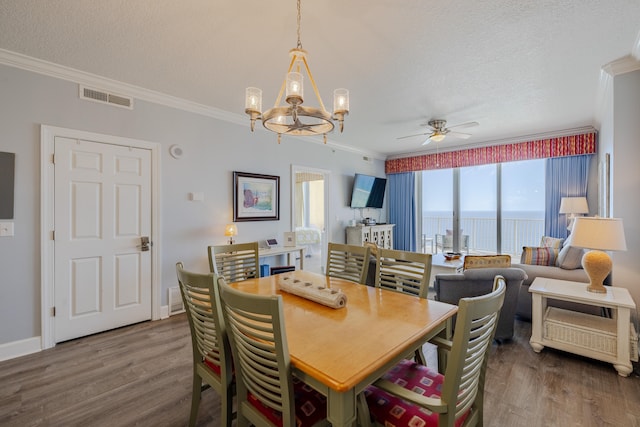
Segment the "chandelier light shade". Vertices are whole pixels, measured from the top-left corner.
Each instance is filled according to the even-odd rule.
[[[606,293],[606,289],[603,285],[603,282],[610,272],[612,268],[612,262],[610,257],[605,251],[625,251],[627,248],[625,239],[622,219],[616,218],[582,217],[577,217],[574,222],[572,236],[572,246],[580,247],[588,249],[593,249],[584,254],[582,261],[582,265],[590,280],[587,290],[591,292],[600,293]]]
[[[307,61],[307,53],[302,47],[300,36],[300,27],[301,15],[300,0],[297,0],[297,47],[290,50],[291,61],[278,96],[273,107],[263,112],[262,107],[262,91],[254,87],[246,87],[245,102],[245,113],[250,117],[251,131],[255,130],[255,120],[261,120],[264,127],[278,134],[278,143],[280,143],[282,134],[297,136],[306,136],[323,135],[325,144],[327,140],[326,134],[334,129],[334,120],[338,122],[341,133],[344,126],[344,117],[349,113],[349,90],[341,88],[334,91],[333,114],[329,113],[325,107]],[[303,105],[304,99],[304,84],[305,74],[313,89],[318,105],[317,107]],[[281,101],[284,94],[284,103]]]

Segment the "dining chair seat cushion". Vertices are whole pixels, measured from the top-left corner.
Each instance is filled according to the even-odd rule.
[[[219,365],[217,365],[206,359],[205,358],[204,363],[208,368],[209,368],[216,374],[217,374],[219,377],[221,373],[221,369]]]
[[[370,413],[375,422],[388,427],[399,426],[411,426],[422,427],[438,425],[439,414],[405,401],[372,385],[366,388],[365,394]],[[416,363],[410,360],[403,360],[385,374],[383,378],[413,392],[429,397],[437,398],[441,397],[441,388],[445,377],[435,369]],[[468,416],[468,411],[455,421],[455,427],[462,425]]]
[[[325,419],[327,415],[327,408],[326,397],[305,383],[294,377],[293,378],[296,424],[297,427],[312,426]],[[248,395],[248,402],[261,412],[270,422],[277,426],[282,427],[282,413],[265,405],[249,392]]]

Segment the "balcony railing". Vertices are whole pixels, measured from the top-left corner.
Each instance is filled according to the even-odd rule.
[[[512,218],[502,218],[502,230],[501,253],[510,255],[515,259],[519,259],[523,246],[538,246],[544,233],[544,219]],[[497,222],[496,218],[464,217],[460,219],[460,227],[463,235],[469,235],[469,253],[497,253],[496,237],[497,233]],[[443,234],[452,229],[452,217],[442,217],[424,216],[422,225],[423,245],[429,239],[433,239],[436,234]],[[428,243],[423,250],[430,251],[431,247]]]

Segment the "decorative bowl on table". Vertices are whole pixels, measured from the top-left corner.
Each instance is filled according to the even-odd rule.
[[[457,252],[445,252],[444,254],[444,258],[448,261],[456,260],[461,258],[461,253]]]

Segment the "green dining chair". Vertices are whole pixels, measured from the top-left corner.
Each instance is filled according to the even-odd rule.
[[[379,248],[376,257],[377,264],[376,269],[375,286],[379,288],[388,289],[402,292],[417,296],[421,298],[427,298],[430,275],[431,275],[432,255],[423,253]]]
[[[502,276],[496,276],[492,293],[472,298],[462,298],[459,303],[457,325],[452,342],[439,337],[431,341],[448,351],[447,365],[443,376],[437,370],[405,359],[364,391],[366,405],[361,405],[358,411],[366,411],[362,406],[366,406],[371,419],[359,414],[360,423],[366,426],[372,420],[379,426],[396,425],[413,425],[436,426],[477,426],[483,424],[483,401],[485,374],[489,352],[504,299],[506,283]]]
[[[189,324],[192,344],[193,370],[192,400],[189,426],[194,427],[196,423],[202,391],[209,386],[217,391],[221,398],[221,419],[222,425],[231,426],[233,415],[232,407],[235,390],[235,384],[232,369],[232,355],[220,307],[220,297],[215,280],[217,276],[213,273],[203,274],[186,271],[182,262],[177,262],[176,268],[179,285]]]
[[[237,381],[237,427],[244,427],[252,424],[258,427],[266,426],[271,427],[307,426],[328,425],[326,418],[326,397],[293,376],[285,332],[281,295],[255,295],[239,291],[227,285],[222,276],[218,280],[221,296],[222,306],[231,344]]]
[[[208,251],[210,270],[220,276],[224,276],[227,281],[232,283],[252,278],[259,278],[259,255],[258,242],[251,242],[249,243],[240,243],[223,245],[209,246]]]
[[[361,246],[342,244],[329,242],[327,254],[326,275],[332,277],[336,277],[352,281],[361,284],[365,284],[368,269],[370,249],[368,246]]]

